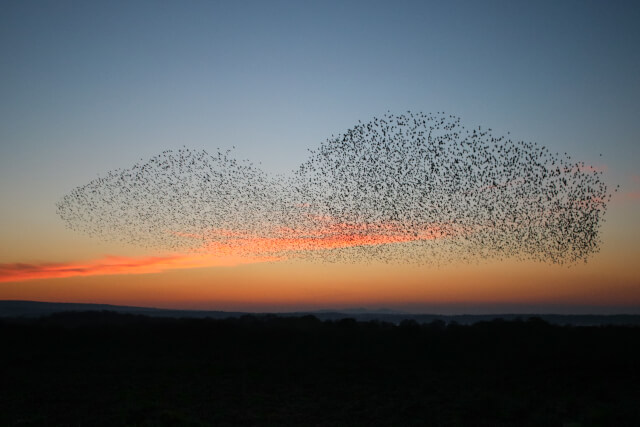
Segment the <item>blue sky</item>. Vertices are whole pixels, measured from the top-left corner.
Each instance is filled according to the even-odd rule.
[[[250,157],[279,172],[295,167],[320,140],[388,110],[444,111],[460,116],[467,125],[484,125],[513,133],[515,137],[578,151],[588,161],[601,152],[623,169],[633,168],[638,155],[638,115],[640,98],[639,7],[631,2],[145,2],[3,2],[0,45],[5,61],[1,71],[2,153],[5,160],[17,155],[34,156],[46,146],[64,157],[73,154],[93,172],[131,163],[120,151],[131,150],[134,158],[175,146],[237,146],[239,156]]]
[[[124,168],[169,148],[235,148],[235,156],[258,162],[269,172],[286,173],[296,168],[322,140],[387,111],[442,111],[459,116],[466,127],[485,126],[519,140],[532,141],[597,166],[606,166],[606,181],[629,192],[640,191],[640,48],[640,4],[632,1],[438,1],[320,1],[155,1],[5,1],[0,4],[0,164],[0,237],[11,247],[19,241],[35,242],[51,251],[54,243],[44,243],[34,234],[64,229],[53,204],[71,189],[115,168]],[[613,207],[610,217],[638,236],[637,203]],[[0,261],[17,261],[24,253],[7,248],[0,253]]]

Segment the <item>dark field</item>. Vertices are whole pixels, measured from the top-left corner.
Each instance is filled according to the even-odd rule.
[[[539,319],[481,322],[468,326],[435,322],[421,325],[409,320],[398,326],[382,322],[321,321],[312,316],[299,317],[251,316],[225,320],[157,318],[108,312],[68,312],[37,319],[0,319],[0,425],[14,426],[169,425],[234,425],[408,426],[639,426],[640,416],[640,328],[620,326],[575,327],[551,325]]]

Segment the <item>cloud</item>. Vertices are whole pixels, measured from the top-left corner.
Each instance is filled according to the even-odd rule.
[[[434,225],[419,231],[409,231],[392,224],[349,224],[333,223],[314,229],[307,230],[279,229],[280,236],[271,238],[244,236],[240,233],[223,230],[209,233],[201,250],[213,253],[232,253],[236,255],[247,255],[268,254],[280,257],[287,257],[304,256],[309,252],[338,249],[432,240],[452,236],[455,232],[452,226],[438,226]],[[226,237],[221,240],[211,239],[211,234],[218,234]]]
[[[606,164],[600,165],[593,165],[579,164],[577,168],[579,171],[584,172],[593,172],[600,173],[605,172],[608,170],[608,166]]]
[[[640,175],[634,174],[628,175],[628,180],[627,185],[615,190],[614,196],[612,200],[617,204],[623,203],[634,203],[640,200]]]
[[[640,191],[632,191],[628,192],[623,192],[622,195],[626,200],[632,201],[636,201],[640,200]]]
[[[129,274],[141,274],[158,273],[169,270],[221,266],[232,266],[247,263],[264,262],[278,260],[274,257],[240,257],[227,255],[217,256],[202,254],[180,254],[176,255],[141,257],[106,256],[100,259],[82,262],[29,264],[21,263],[14,263],[0,264],[0,282],[15,282],[38,279],[64,278],[69,277]]]
[[[0,282],[14,282],[30,280],[86,276],[159,273],[168,270],[226,266],[279,261],[296,257],[308,252],[429,240],[449,236],[452,232],[450,227],[433,227],[420,233],[409,233],[391,225],[364,226],[359,225],[333,224],[311,231],[282,230],[282,235],[288,237],[266,238],[256,237],[236,231],[224,230],[212,230],[207,233],[209,238],[204,240],[199,248],[193,252],[160,256],[136,257],[108,256],[95,260],[81,262],[28,264],[24,263],[14,263],[0,264]],[[192,234],[179,233],[183,237],[198,240],[203,236]],[[224,240],[216,240],[214,236],[224,236]]]

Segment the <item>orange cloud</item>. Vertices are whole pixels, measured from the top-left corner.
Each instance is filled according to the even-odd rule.
[[[582,164],[578,166],[577,170],[581,172],[605,172],[608,170],[608,166],[606,164],[598,165],[590,165]],[[570,171],[573,172],[573,170]]]
[[[310,230],[298,230],[281,228],[273,232],[277,237],[255,237],[220,230],[211,231],[209,235],[216,235],[224,238],[220,240],[208,241],[201,249],[206,252],[220,254],[280,254],[290,252],[299,252],[338,249],[342,248],[400,243],[421,240],[430,240],[448,236],[454,233],[451,226],[431,226],[423,230],[410,232],[392,224],[353,224],[335,223]]]
[[[0,282],[11,282],[49,278],[60,278],[78,276],[110,275],[125,274],[141,274],[158,273],[166,270],[218,266],[230,266],[248,263],[263,262],[277,260],[277,257],[241,257],[224,255],[218,256],[199,254],[180,254],[176,255],[149,257],[132,257],[110,256],[88,262],[27,264],[23,263],[0,264]]]
[[[640,200],[640,191],[633,191],[624,193],[623,194],[626,198],[626,199],[634,201],[639,200]]]
[[[450,226],[432,226],[417,232],[410,232],[392,224],[347,224],[335,223],[310,230],[277,229],[274,233],[275,237],[257,237],[247,233],[224,230],[210,230],[205,237],[180,232],[180,236],[203,240],[202,246],[192,253],[173,254],[161,256],[137,257],[107,256],[101,259],[85,262],[28,264],[22,263],[0,264],[0,282],[10,282],[49,278],[60,278],[76,276],[159,273],[167,270],[238,265],[282,260],[290,257],[292,253],[336,249],[360,246],[367,246],[435,239],[452,235],[455,230]]]

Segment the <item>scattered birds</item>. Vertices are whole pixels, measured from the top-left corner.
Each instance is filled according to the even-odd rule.
[[[167,150],[130,168],[115,170],[69,192],[57,205],[58,213],[69,228],[100,238],[127,242],[155,249],[209,251],[214,254],[260,255],[328,261],[384,261],[426,263],[472,262],[511,258],[561,264],[585,261],[600,248],[599,230],[611,196],[600,172],[580,162],[572,162],[568,155],[552,154],[548,148],[492,134],[489,128],[466,129],[457,117],[440,113],[388,113],[367,123],[359,122],[351,129],[320,144],[298,168],[287,175],[268,175],[252,162],[236,160],[229,150],[213,152],[189,149]]]

